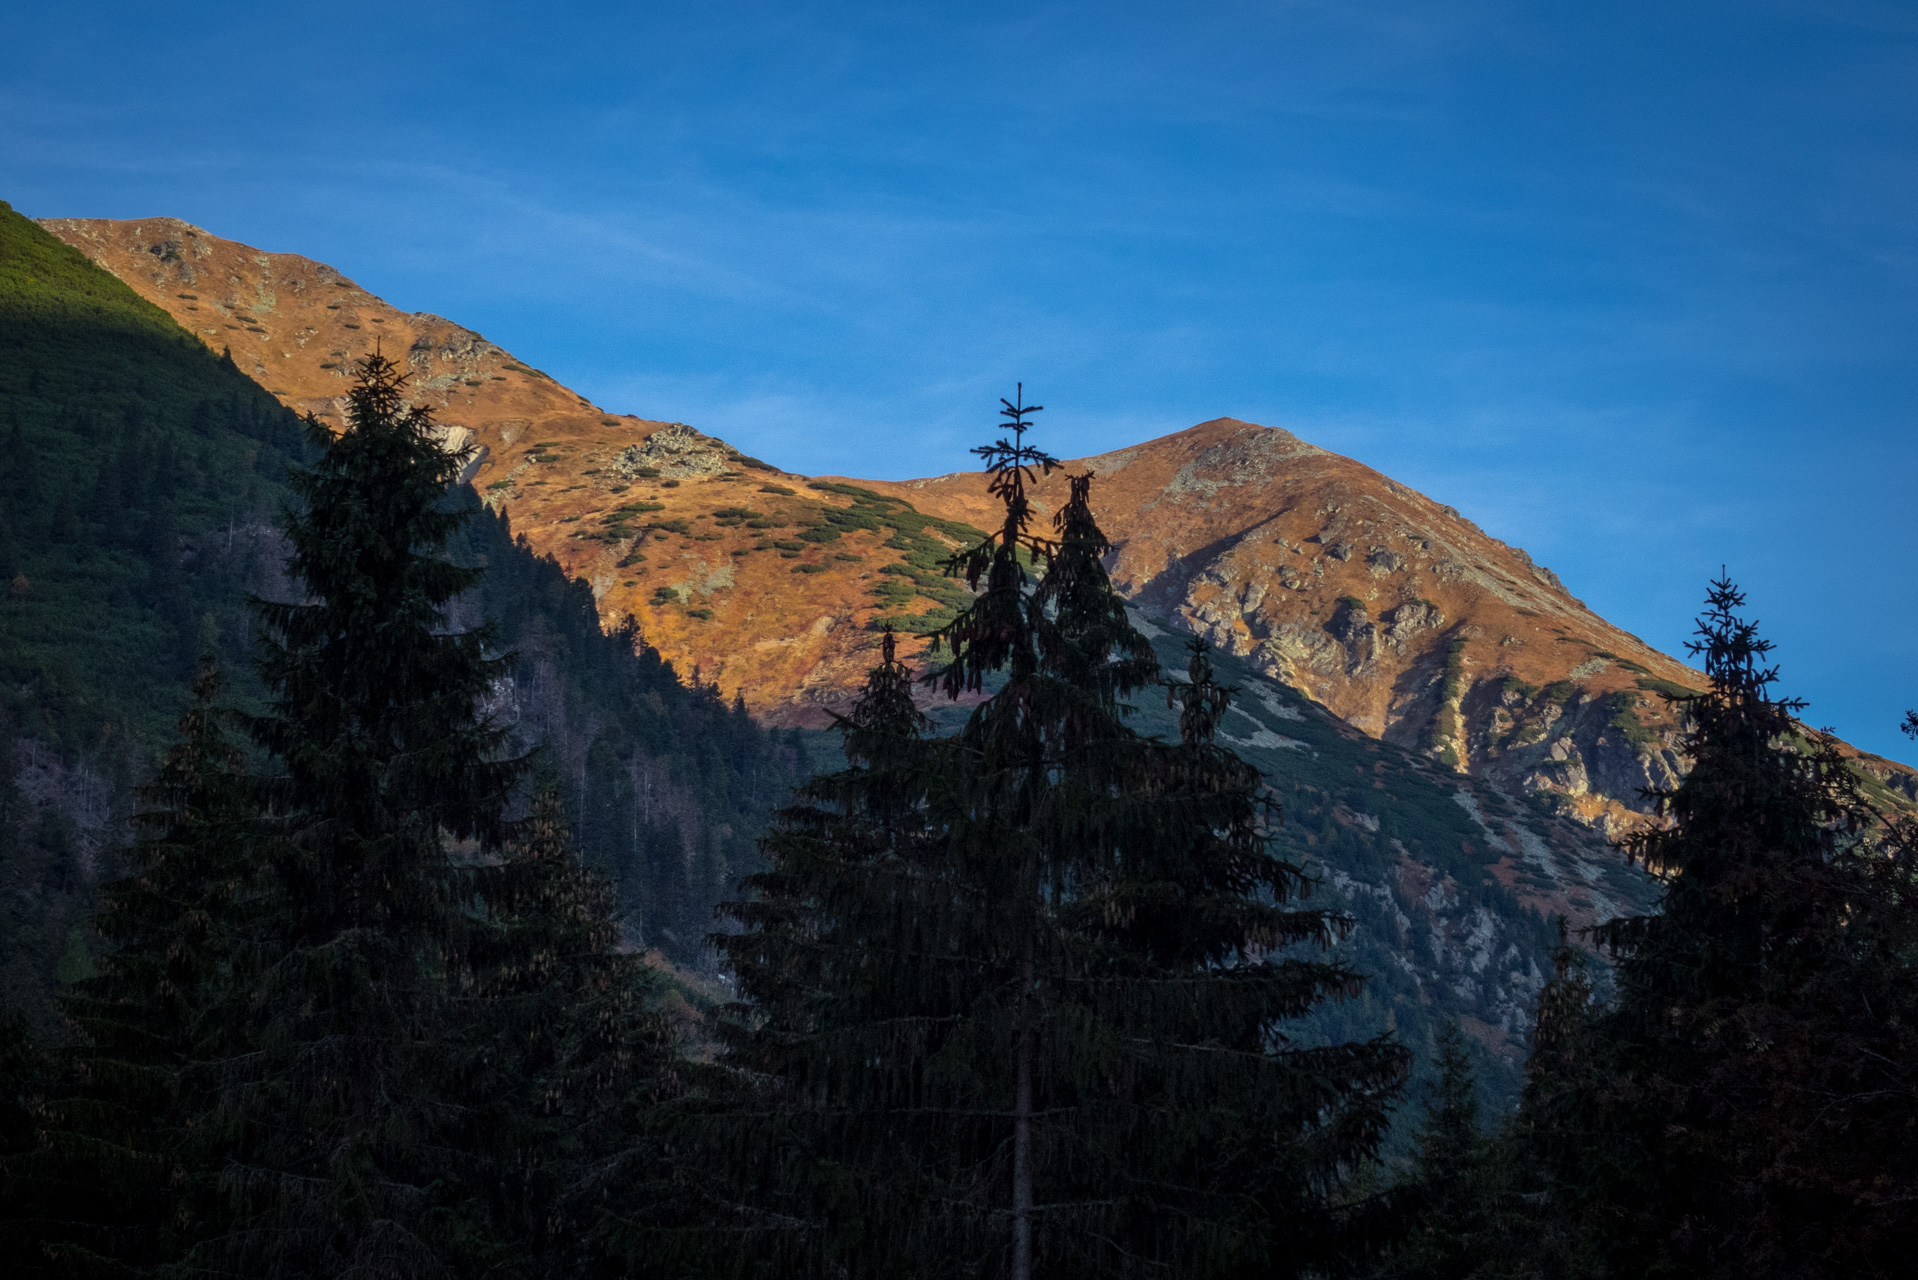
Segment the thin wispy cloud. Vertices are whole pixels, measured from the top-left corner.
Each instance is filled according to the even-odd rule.
[[[1548,561],[1598,609],[1664,645],[1680,641],[1703,574],[1734,561],[1794,647],[1790,678],[1858,742],[1896,751],[1894,706],[1918,705],[1918,583],[1882,574],[1887,548],[1918,545],[1918,516],[1896,495],[1918,468],[1918,101],[1918,44],[1904,6],[1857,3],[1541,6],[1492,1],[1301,3],[888,6],[759,3],[590,12],[477,4],[453,24],[430,12],[349,3],[317,25],[299,12],[214,3],[183,23],[28,4],[0,73],[0,194],[31,214],[178,215],[234,238],[327,260],[396,303],[466,323],[613,409],[688,421],[793,469],[900,477],[957,469],[1015,380],[1038,390],[1058,452],[1090,455],[1224,413],[1283,426],[1418,486]],[[1847,591],[1882,608],[1870,671],[1840,656],[1852,643],[1828,603]]]

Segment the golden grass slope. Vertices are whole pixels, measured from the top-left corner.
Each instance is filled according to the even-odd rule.
[[[809,480],[755,460],[685,425],[608,413],[474,332],[433,314],[401,312],[325,264],[230,242],[173,218],[127,220],[51,219],[42,224],[127,282],[288,404],[337,427],[355,362],[376,346],[409,366],[415,398],[431,406],[453,440],[479,446],[474,484],[532,546],[590,585],[605,621],[635,616],[645,637],[684,672],[741,695],[769,723],[818,725],[846,705],[872,660],[873,622],[887,616],[935,621],[960,598],[930,568],[939,556],[998,520],[978,472],[903,482]],[[1577,820],[1614,834],[1641,819],[1644,788],[1668,785],[1681,770],[1675,719],[1661,692],[1700,686],[1702,676],[1593,613],[1545,569],[1448,508],[1355,461],[1316,447],[1283,430],[1222,417],[1140,445],[1070,463],[1037,489],[1042,511],[1064,500],[1066,473],[1094,472],[1094,508],[1114,545],[1113,580],[1142,612],[1186,626],[1309,695],[1363,732],[1422,751],[1453,767],[1551,798]],[[1881,800],[1901,803],[1918,793],[1918,776],[1902,765],[1863,755],[1856,762]]]
[[[925,613],[936,598],[909,593],[924,572],[897,572],[915,547],[957,545],[966,531],[928,527],[890,504],[892,524],[873,518],[873,504],[851,494],[819,489],[680,424],[609,414],[473,331],[433,314],[402,312],[327,265],[297,255],[263,252],[169,217],[131,220],[47,219],[41,224],[125,281],[297,411],[312,413],[337,429],[356,361],[377,347],[409,367],[413,399],[430,406],[455,443],[469,441],[484,451],[471,479],[533,547],[589,583],[608,623],[633,614],[645,637],[682,671],[743,695],[752,711],[774,723],[823,724],[873,662],[870,623],[877,615]],[[842,528],[827,514],[865,511]],[[916,529],[902,540],[901,519]]]

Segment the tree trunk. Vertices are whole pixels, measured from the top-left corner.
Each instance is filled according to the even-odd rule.
[[[1031,1280],[1031,1218],[1033,1195],[1031,1159],[1031,1121],[1033,1109],[1032,1071],[1032,1029],[1030,1025],[1030,1003],[1033,975],[1031,944],[1028,939],[1016,1057],[1013,1168],[1013,1248],[1011,1280]]]

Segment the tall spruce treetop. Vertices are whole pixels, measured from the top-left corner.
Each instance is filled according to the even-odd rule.
[[[951,695],[992,691],[953,738],[926,738],[890,645],[846,729],[853,769],[815,784],[769,839],[760,899],[731,909],[748,927],[722,942],[749,1002],[729,1058],[761,1074],[790,1105],[794,1177],[774,1200],[789,1221],[819,1222],[817,1261],[871,1274],[1076,1275],[1295,1273],[1332,1262],[1339,1230],[1328,1196],[1377,1141],[1406,1060],[1395,1044],[1297,1046],[1285,1040],[1283,1022],[1358,984],[1343,966],[1285,956],[1291,944],[1325,940],[1340,921],[1290,904],[1308,888],[1303,872],[1269,854],[1262,779],[1212,738],[1225,699],[1201,648],[1177,697],[1193,709],[1180,744],[1145,739],[1127,727],[1125,696],[1158,681],[1158,662],[1109,583],[1087,477],[1077,477],[1048,537],[1035,533],[1026,483],[1056,464],[1024,438],[1032,407],[1005,401],[1008,434],[980,451],[1006,515],[1000,530],[949,563],[980,595],[933,643],[948,659],[923,678]]]
[[[437,915],[440,906],[411,894],[437,892],[411,862],[438,863],[438,832],[498,845],[504,808],[524,763],[499,758],[506,732],[479,712],[492,688],[511,673],[511,658],[486,656],[490,627],[457,634],[448,630],[448,609],[455,597],[475,586],[484,570],[455,565],[444,554],[447,542],[471,513],[446,501],[472,450],[445,450],[428,410],[403,400],[405,374],[377,353],[367,358],[347,401],[348,428],[336,437],[312,419],[308,428],[324,451],[317,465],[288,475],[301,506],[287,521],[288,569],[306,589],[305,602],[255,602],[262,624],[259,667],[271,693],[271,711],[251,723],[254,737],[286,765],[277,799],[287,811],[326,816],[322,829],[301,843],[313,857],[305,866],[330,881],[314,901],[345,912],[338,922]],[[402,829],[410,836],[361,847],[355,838]]]
[[[1914,896],[1912,850],[1873,839],[1855,780],[1831,737],[1798,726],[1801,703],[1772,696],[1776,672],[1737,587],[1723,577],[1712,584],[1693,651],[1703,657],[1710,689],[1684,701],[1691,771],[1677,787],[1656,797],[1664,824],[1643,831],[1626,846],[1664,883],[1660,912],[1612,921],[1593,932],[1617,955],[1615,1006],[1592,1008],[1586,985],[1562,976],[1542,1009],[1526,1101],[1531,1142],[1560,1222],[1553,1232],[1580,1266],[1611,1275],[1888,1275],[1907,1265],[1918,1167],[1910,1141],[1918,1132],[1918,897]]]
[[[1793,955],[1818,933],[1819,897],[1809,881],[1823,877],[1856,810],[1856,788],[1829,741],[1806,748],[1795,715],[1805,704],[1771,695],[1778,671],[1766,661],[1772,646],[1741,613],[1746,597],[1727,577],[1712,582],[1691,652],[1702,657],[1710,687],[1683,702],[1692,768],[1680,785],[1656,797],[1665,825],[1637,833],[1625,846],[1664,885],[1660,912],[1614,920],[1594,933],[1617,956],[1618,1001],[1595,1028],[1602,1075],[1584,1106],[1596,1138],[1580,1156],[1605,1161],[1580,1190],[1617,1215],[1621,1228],[1600,1246],[1618,1267],[1667,1266],[1703,1272],[1722,1270],[1742,1249],[1723,1234],[1739,1216],[1734,1112],[1759,1104],[1762,1064],[1741,1052],[1786,974],[1809,956]]]
[[[226,1032],[204,1022],[222,989],[244,915],[258,895],[259,868],[252,855],[259,833],[259,813],[247,788],[241,752],[225,731],[218,672],[209,663],[194,682],[195,701],[180,721],[178,739],[141,795],[147,805],[135,819],[142,836],[126,852],[126,875],[106,885],[96,927],[107,944],[99,975],[79,985],[68,1012],[86,1031],[90,1050],[120,1053],[134,1075],[148,1075],[155,1099],[174,1086],[160,1081],[219,1041]]]
[[[881,635],[881,658],[849,713],[836,719],[849,767],[806,782],[762,844],[770,867],[743,882],[750,897],[721,905],[743,928],[713,939],[738,981],[741,1000],[719,1028],[726,1064],[740,1081],[732,1116],[714,1126],[730,1140],[712,1144],[726,1156],[705,1195],[709,1204],[740,1206],[714,1222],[715,1253],[732,1258],[762,1258],[776,1274],[824,1274],[840,1264],[874,1275],[908,1274],[919,1259],[926,1275],[944,1275],[952,1238],[942,1217],[926,1207],[945,1191],[940,1180],[958,1120],[924,1081],[965,1009],[963,992],[941,992],[946,968],[965,964],[956,928],[976,907],[976,891],[946,861],[927,799],[949,767],[912,697],[912,671],[897,657],[897,637],[889,627]]]
[[[503,735],[482,710],[507,661],[486,656],[487,631],[450,632],[448,606],[479,574],[448,562],[443,549],[463,516],[446,503],[466,455],[443,449],[427,410],[406,406],[399,367],[377,354],[366,360],[348,402],[348,428],[336,437],[308,420],[323,456],[289,481],[303,504],[287,516],[288,566],[306,592],[302,602],[257,602],[268,710],[248,727],[281,768],[267,783],[271,877],[255,954],[247,958],[250,1053],[231,1061],[214,1122],[233,1139],[222,1225],[194,1253],[193,1264],[257,1275],[425,1274],[452,1265],[477,1232],[478,1208],[459,1201],[459,1151],[473,1144],[472,1069],[455,1053],[454,995],[462,976],[472,882],[451,855],[455,839],[497,849],[519,761],[501,758]]]
[[[481,873],[490,926],[476,941],[470,992],[478,1009],[464,1021],[462,1046],[474,1063],[473,1093],[482,1107],[481,1142],[469,1174],[493,1209],[490,1216],[505,1239],[487,1268],[494,1275],[552,1276],[604,1269],[619,1253],[657,1246],[649,1230],[671,1197],[671,1167],[650,1135],[649,1110],[674,1092],[675,1041],[664,1016],[645,1007],[658,984],[640,955],[621,951],[612,885],[582,865],[566,824],[555,778],[542,776],[502,860]]]
[[[940,672],[926,674],[927,683],[938,683],[952,698],[982,691],[987,674],[1006,670],[1015,678],[1033,673],[1038,660],[1029,578],[1021,555],[1038,562],[1048,557],[1054,544],[1032,532],[1033,507],[1026,491],[1036,472],[1041,479],[1060,466],[1058,460],[1026,442],[1030,416],[1044,407],[1024,405],[1022,383],[1014,400],[1000,400],[1008,434],[972,450],[985,461],[989,495],[1002,502],[1004,516],[1001,530],[955,556],[945,567],[950,574],[961,576],[979,596],[976,602],[933,638],[935,651],[943,644],[953,657]]]
[[[1442,1023],[1433,1040],[1438,1077],[1431,1085],[1425,1116],[1415,1135],[1414,1162],[1401,1194],[1409,1211],[1409,1231],[1372,1274],[1376,1280],[1463,1280],[1477,1271],[1495,1229],[1490,1203],[1497,1190],[1488,1164],[1492,1153],[1479,1127],[1475,1077],[1464,1034],[1455,1019]]]
[[[1767,965],[1789,947],[1809,902],[1790,890],[1792,872],[1829,863],[1844,837],[1854,832],[1860,809],[1857,787],[1829,739],[1814,740],[1806,750],[1796,717],[1804,702],[1771,697],[1778,670],[1765,662],[1774,645],[1759,636],[1756,623],[1739,616],[1746,596],[1726,578],[1713,582],[1691,652],[1702,657],[1710,684],[1706,692],[1679,700],[1690,723],[1684,745],[1694,764],[1681,786],[1655,796],[1666,825],[1644,829],[1626,842],[1626,849],[1665,885],[1662,908],[1657,914],[1618,919],[1595,935],[1619,954],[1624,1008],[1641,995],[1653,1007],[1697,1008],[1714,999],[1757,991]]]

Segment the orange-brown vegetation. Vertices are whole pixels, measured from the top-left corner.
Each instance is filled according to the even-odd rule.
[[[607,413],[479,335],[435,315],[401,312],[326,265],[295,255],[260,252],[170,218],[125,221],[57,219],[43,225],[119,276],[291,406],[337,426],[355,362],[377,345],[410,368],[412,394],[432,407],[452,440],[479,447],[472,482],[534,547],[589,583],[608,622],[633,614],[646,638],[683,671],[741,695],[769,723],[817,725],[855,689],[873,659],[873,622],[883,616],[935,617],[940,602],[925,572],[927,548],[953,548],[996,510],[977,472],[907,482],[808,480],[746,456],[682,424]],[[1180,623],[1309,695],[1365,733],[1426,752],[1452,767],[1553,797],[1568,817],[1616,835],[1647,811],[1640,789],[1670,784],[1682,769],[1668,693],[1699,687],[1703,676],[1594,614],[1547,570],[1448,508],[1363,465],[1276,429],[1222,417],[1143,444],[1074,462],[1036,487],[1043,511],[1064,500],[1066,473],[1095,472],[1094,511],[1114,544],[1113,581],[1143,613]],[[1918,792],[1918,774],[1873,756],[1856,763],[1894,802]]]
[[[341,427],[345,393],[358,359],[378,347],[408,367],[413,399],[430,406],[452,441],[484,450],[471,478],[490,506],[505,511],[533,548],[589,583],[608,622],[633,614],[643,633],[679,670],[743,695],[752,711],[775,723],[824,724],[827,711],[863,679],[875,638],[867,625],[881,613],[923,611],[937,603],[924,596],[884,609],[872,597],[882,569],[905,559],[890,527],[849,529],[831,541],[804,541],[796,535],[854,504],[854,496],[821,490],[680,424],[607,413],[481,336],[439,316],[399,311],[328,266],[294,254],[261,252],[168,217],[133,220],[53,219],[42,224],[153,301],[294,409]],[[931,539],[955,547],[960,537],[931,529]]]

